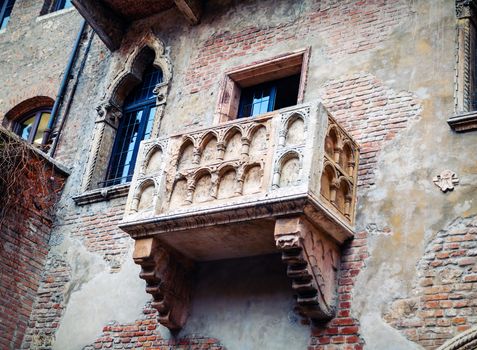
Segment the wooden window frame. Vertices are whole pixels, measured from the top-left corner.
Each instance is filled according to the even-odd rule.
[[[303,103],[306,83],[310,51],[309,47],[274,57],[270,59],[257,61],[247,65],[238,67],[225,73],[225,76],[221,84],[218,103],[213,124],[218,124],[233,120],[237,118],[241,92],[242,88],[248,87],[290,76],[296,74],[300,74],[300,80],[297,100],[297,104]]]

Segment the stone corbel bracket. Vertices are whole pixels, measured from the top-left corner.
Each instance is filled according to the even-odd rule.
[[[167,248],[163,246],[154,238],[147,238],[136,240],[133,258],[136,264],[142,267],[140,278],[146,280],[146,292],[152,295],[153,299],[151,306],[155,308],[158,312],[158,321],[163,325],[171,330],[178,330],[182,328],[186,322],[188,315],[191,296],[191,286],[192,274],[194,263],[179,253]]]
[[[324,322],[332,318],[335,314],[336,290],[336,277],[339,266],[340,252],[338,245],[329,237],[317,229],[303,216],[288,218],[281,218],[276,221],[274,235],[277,248],[282,251],[282,260],[287,266],[287,275],[292,281],[292,287],[296,295],[297,310],[300,315],[316,323]]]

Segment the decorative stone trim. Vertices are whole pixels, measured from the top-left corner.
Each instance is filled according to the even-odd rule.
[[[445,170],[440,173],[440,174],[433,178],[433,181],[436,186],[440,188],[442,192],[453,191],[455,185],[459,184],[459,179],[456,173],[450,170]]]
[[[163,74],[163,81],[155,87],[154,92],[157,96],[156,105],[156,110],[151,137],[157,137],[165,107],[169,88],[169,84],[172,77],[172,65],[166,53],[165,46],[152,30],[148,30],[127,55],[122,69],[113,75],[99,104],[96,108],[97,114],[96,123],[91,150],[82,184],[82,191],[86,192],[92,189],[99,183],[104,180],[106,169],[119,122],[122,116],[122,106],[125,99],[131,89],[140,82],[143,71],[149,59],[154,56],[152,64],[156,67],[161,69]]]
[[[449,125],[454,131],[459,132],[464,132],[468,131],[477,130],[477,111],[473,111],[471,112],[454,116],[448,119],[447,121]]]
[[[310,49],[309,47],[265,60],[256,61],[246,65],[235,68],[227,72],[221,84],[217,106],[214,120],[214,124],[219,124],[236,119],[237,116],[242,86],[252,86],[270,80],[271,76],[274,79],[282,78],[294,74],[300,74],[300,82],[297,99],[297,104],[303,103],[307,78],[308,64],[310,56]]]
[[[456,58],[455,95],[455,116],[448,119],[449,126],[454,130],[460,132],[473,130],[477,128],[477,113],[472,112],[476,109],[476,78],[475,63],[476,59],[475,54],[477,33],[475,24],[476,8],[475,0],[456,0],[457,32],[456,47],[457,45]]]
[[[171,330],[178,330],[182,328],[187,319],[190,301],[192,275],[194,263],[185,257],[163,246],[155,238],[148,238],[135,241],[135,248],[133,256],[134,262],[142,267],[140,278],[146,280],[146,292],[153,296],[153,301],[151,304],[159,313],[158,320],[160,323]]]
[[[129,191],[130,183],[124,184],[92,190],[83,193],[72,198],[76,204],[80,206],[108,200],[127,196]]]
[[[336,289],[336,280],[340,256],[340,249],[333,241],[317,230],[303,217],[277,219],[274,234],[277,248],[282,251],[282,260],[287,266],[287,275],[292,281],[292,287],[296,295],[298,313],[303,317],[307,318],[314,322],[321,322],[331,319],[335,313]]]

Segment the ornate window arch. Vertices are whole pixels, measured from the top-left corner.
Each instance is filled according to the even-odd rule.
[[[108,165],[118,126],[123,114],[123,106],[127,97],[134,88],[142,82],[143,75],[147,68],[152,66],[162,71],[162,81],[154,87],[156,109],[150,135],[151,138],[157,137],[166,102],[169,84],[172,77],[172,65],[166,54],[164,45],[153,32],[149,31],[139,41],[129,53],[122,69],[117,72],[110,81],[102,98],[100,104],[96,107],[97,115],[92,147],[82,186],[82,192],[98,188],[104,182]]]

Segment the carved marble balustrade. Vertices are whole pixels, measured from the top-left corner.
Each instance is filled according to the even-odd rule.
[[[356,196],[357,170],[359,150],[357,144],[338,124],[321,104],[304,104],[269,113],[260,117],[240,119],[208,128],[185,132],[165,138],[143,141],[131,185],[124,218],[120,225],[136,242],[134,260],[142,266],[141,278],[147,281],[147,290],[154,298],[153,305],[159,312],[159,322],[171,329],[180,329],[186,321],[191,292],[191,278],[196,262],[251,256],[281,252],[297,301],[297,310],[302,316],[317,322],[333,318],[336,293],[336,276],[339,266],[341,244],[352,236]]]

